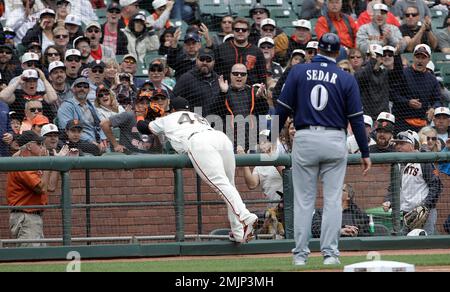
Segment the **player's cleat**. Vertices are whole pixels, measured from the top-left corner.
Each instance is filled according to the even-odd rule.
[[[323,264],[326,265],[340,265],[341,263],[337,257],[329,256],[328,256],[324,258]]]
[[[258,216],[254,214],[251,214],[251,218],[249,219],[248,220],[248,225],[247,223],[244,227],[244,230],[243,243],[247,243],[253,239],[254,237],[254,231],[258,220]]]
[[[306,260],[302,259],[294,259],[293,262],[294,265],[297,266],[305,266],[306,264]]]
[[[235,243],[240,243],[240,241],[235,238],[233,233],[230,231],[229,234],[229,240]]]

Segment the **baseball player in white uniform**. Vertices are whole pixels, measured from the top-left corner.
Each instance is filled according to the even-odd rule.
[[[228,216],[231,227],[230,240],[237,242],[245,243],[253,239],[253,234],[256,223],[258,219],[257,215],[250,213],[243,202],[240,195],[235,186],[235,158],[233,150],[233,144],[223,132],[217,131],[212,128],[206,119],[197,114],[190,112],[188,102],[185,98],[178,97],[171,100],[171,109],[172,113],[166,116],[155,120],[149,123],[148,127],[152,133],[160,137],[163,136],[169,140],[174,150],[181,154],[187,153],[196,171],[202,179],[216,191],[225,200],[228,210]]]

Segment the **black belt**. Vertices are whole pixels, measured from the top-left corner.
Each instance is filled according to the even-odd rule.
[[[332,127],[316,126],[311,126],[307,125],[309,126],[302,126],[296,127],[296,130],[299,130],[310,129],[314,127],[319,127],[324,129],[325,130],[336,130],[340,131],[344,129],[342,128]]]
[[[37,215],[41,216],[43,213],[43,211],[38,211],[28,212],[21,210],[14,209],[9,212],[14,213],[23,213]]]

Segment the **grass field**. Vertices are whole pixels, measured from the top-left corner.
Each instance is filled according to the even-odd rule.
[[[297,268],[292,265],[292,260],[290,256],[284,257],[248,258],[232,257],[225,259],[187,259],[177,260],[173,259],[167,260],[131,261],[121,261],[87,262],[81,264],[81,271],[84,272],[283,272],[309,270],[324,270],[329,269],[338,270],[342,270],[345,265],[366,261],[366,256],[349,256],[341,257],[342,264],[339,266],[328,267],[322,266],[322,257],[311,257],[306,267],[302,268]],[[425,266],[446,266],[450,269],[450,251],[449,254],[415,255],[387,255],[382,257],[382,260],[386,260],[404,262],[416,265],[416,267]],[[66,263],[28,263],[12,264],[0,264],[0,272],[62,272],[66,271]]]

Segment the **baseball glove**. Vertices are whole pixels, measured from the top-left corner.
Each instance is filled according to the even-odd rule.
[[[422,229],[426,222],[428,218],[430,212],[428,208],[422,205],[420,205],[415,208],[406,214],[404,216],[404,222],[405,226],[409,228],[410,230],[417,229]]]

